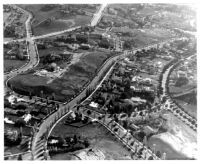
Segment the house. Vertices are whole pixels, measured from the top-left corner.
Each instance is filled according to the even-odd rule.
[[[99,104],[92,101],[89,105],[89,106],[94,108],[98,108]]]

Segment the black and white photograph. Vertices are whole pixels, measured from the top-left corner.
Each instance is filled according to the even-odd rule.
[[[2,59],[2,110],[2,122],[3,130],[1,135],[3,139],[2,147],[3,161],[38,161],[42,160],[53,161],[86,160],[126,160],[199,160],[197,122],[197,32],[197,13],[198,5],[190,1],[183,3],[179,1],[162,2],[119,1],[115,2],[111,1],[80,1],[76,2],[70,1],[38,2],[26,1],[22,3],[5,1],[2,5]]]

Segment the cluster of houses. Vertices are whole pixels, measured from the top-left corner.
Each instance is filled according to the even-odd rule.
[[[29,56],[27,52],[28,51],[27,47],[26,42],[11,42],[9,43],[4,43],[4,59],[19,60],[25,60],[29,58]]]
[[[23,132],[25,130],[27,134],[25,135],[30,135],[31,137],[32,128],[38,127],[37,126],[46,116],[57,109],[55,103],[48,103],[50,102],[40,100],[32,99],[32,97],[21,97],[15,94],[11,93],[8,94],[4,96],[4,114],[5,134],[7,136],[14,136],[10,134],[9,129],[12,129],[12,131],[17,131],[17,134],[19,134],[19,128],[22,128]],[[17,138],[18,135],[14,135],[15,137],[13,138]],[[17,143],[20,144],[20,143],[21,142]]]

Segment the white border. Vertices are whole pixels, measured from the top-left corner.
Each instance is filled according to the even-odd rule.
[[[0,25],[1,33],[1,53],[0,68],[1,72],[0,85],[1,85],[0,90],[1,100],[0,98],[1,121],[0,125],[2,130],[0,137],[1,153],[0,151],[1,156],[0,161],[1,159],[4,164],[4,162],[9,163],[17,163],[20,161],[4,161],[3,157],[4,153],[3,131],[4,124],[3,123],[3,112],[4,114],[3,101],[4,89],[3,80],[4,76],[3,75],[3,13],[3,4],[28,4],[26,3],[33,4],[47,4],[49,3],[54,4],[58,3],[63,4],[72,3],[70,4],[77,3],[93,3],[97,4],[104,3],[172,3],[193,4],[197,11],[197,31],[198,29],[197,36],[197,41],[198,52],[197,50],[198,75],[197,80],[200,81],[200,71],[199,67],[200,61],[200,56],[199,52],[201,47],[199,46],[200,40],[200,19],[201,21],[200,12],[200,5],[199,0],[177,0],[173,1],[167,0],[136,0],[108,0],[110,1],[104,0],[58,0],[36,0],[32,1],[22,0],[2,0],[1,2],[0,13],[1,27]],[[97,163],[101,162],[108,163],[114,163],[118,162],[127,163],[161,163],[161,162],[166,163],[181,163],[179,162],[186,163],[195,163],[200,162],[200,157],[198,157],[198,160],[188,161],[189,160],[184,161],[179,160],[163,161],[124,161],[126,160],[118,161],[66,161],[44,161],[49,163],[58,162],[67,163],[65,162],[72,163],[92,163],[96,162]],[[201,113],[199,109],[200,105],[200,88],[198,84],[198,108],[197,106],[198,112],[198,138],[198,149],[200,149],[201,148],[200,141],[200,115]],[[20,162],[27,163],[39,163],[36,161],[22,161]]]

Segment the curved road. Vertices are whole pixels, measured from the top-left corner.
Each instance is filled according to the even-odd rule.
[[[56,125],[65,115],[69,113],[69,111],[72,111],[75,106],[76,106],[78,101],[84,97],[85,97],[87,88],[80,93],[80,94],[67,104],[64,105],[59,108],[59,110],[51,115],[40,125],[39,130],[34,137],[32,148],[33,155],[34,157],[38,157],[38,152],[39,154],[38,148],[41,138],[46,132],[47,134],[47,129],[51,128],[49,134]],[[96,89],[95,90],[97,89],[106,77],[108,74],[108,73],[104,76],[103,80],[97,86],[98,81],[99,81],[99,77],[101,77],[105,70],[114,62],[119,58],[125,57],[125,56],[129,54],[129,51],[124,51],[124,53],[119,56],[116,56],[107,61],[100,71],[99,71],[97,75],[90,83],[88,87],[91,88],[93,88],[97,85]],[[134,52],[148,47],[149,48],[154,47],[159,44],[164,44],[168,42],[174,41],[176,39],[170,39],[170,40],[156,44],[145,46],[147,47],[138,48],[132,51]],[[52,125],[52,124],[54,121],[60,114],[64,114],[63,115],[57,122]],[[66,112],[65,108],[69,108],[70,109]]]
[[[165,103],[164,102],[164,107],[166,110],[170,110],[173,114],[186,124],[188,126],[195,131],[197,130],[197,120],[191,116],[179,107],[173,102],[171,98],[168,94],[167,90],[168,78],[172,70],[173,70],[174,64],[172,65],[165,71],[163,75],[161,87],[163,88],[163,92],[162,97],[164,96],[168,98],[167,99]],[[186,60],[191,59],[189,58],[196,56],[194,55],[191,56],[185,59]]]
[[[32,37],[31,24],[31,19],[33,18],[32,14],[19,7],[15,5],[12,6],[15,8],[17,8],[23,12],[29,15],[28,18],[25,23],[27,36],[23,39],[19,39],[20,42],[25,40],[28,42],[29,56],[30,58],[29,63],[24,65],[24,66],[17,70],[14,70],[8,73],[4,74],[5,90],[6,93],[7,91],[7,84],[8,80],[9,80],[17,75],[35,67],[38,65],[39,61],[38,51],[34,41],[35,39],[39,39],[52,36],[61,34],[67,32],[73,31],[77,29],[81,28],[81,26],[74,27],[69,29],[57,32],[50,33],[45,35],[37,36]],[[92,17],[91,23],[95,26],[98,22],[101,16],[102,12],[105,8],[108,5],[104,4],[100,6],[99,10],[95,13],[93,19]],[[18,40],[12,40],[14,41],[18,41]],[[9,42],[5,42],[3,43],[7,43]]]
[[[29,15],[28,18],[25,23],[27,36],[26,40],[28,45],[28,52],[29,58],[29,62],[20,68],[16,70],[14,70],[8,73],[4,74],[4,76],[5,94],[8,90],[7,85],[8,80],[9,80],[14,77],[21,73],[22,73],[38,65],[39,61],[38,51],[34,41],[31,37],[32,35],[30,22],[33,16],[32,15],[32,14],[22,9],[17,6],[14,6],[14,7],[19,9],[20,10],[24,13],[28,14]]]
[[[27,37],[26,39],[28,43],[28,45],[30,60],[28,64],[16,71],[11,72],[8,74],[4,75],[4,79],[6,82],[10,79],[18,75],[19,74],[31,69],[36,66],[39,62],[39,58],[36,45],[35,44],[34,40],[37,39],[41,38],[60,34],[66,32],[74,30],[77,28],[81,28],[79,27],[75,27],[75,28],[62,31],[49,34],[41,36],[35,37],[30,37],[32,36],[30,23],[32,16],[29,12],[29,17],[26,22],[25,24],[26,24]],[[78,101],[84,97],[85,97],[87,88],[86,90],[85,88],[80,94],[67,104],[60,107],[58,111],[49,116],[41,125],[38,132],[37,132],[35,136],[32,145],[32,147],[33,157],[35,152],[38,150],[36,148],[37,144],[41,139],[40,137],[49,129],[50,125],[52,122],[62,110],[66,115],[65,111],[65,107],[69,107],[70,110],[74,108],[77,104]],[[96,86],[98,82],[100,77],[109,66],[119,58],[119,56],[115,56],[108,61],[107,62],[98,73],[96,77],[91,81],[88,87],[92,87]],[[102,13],[104,9],[107,5],[102,5],[99,10],[94,16],[91,22],[91,26],[95,26],[97,24],[101,17]],[[121,55],[122,57],[128,54],[128,51],[126,51]],[[141,48],[134,50],[136,51],[141,49],[143,48]],[[154,46],[156,45],[155,43]]]

